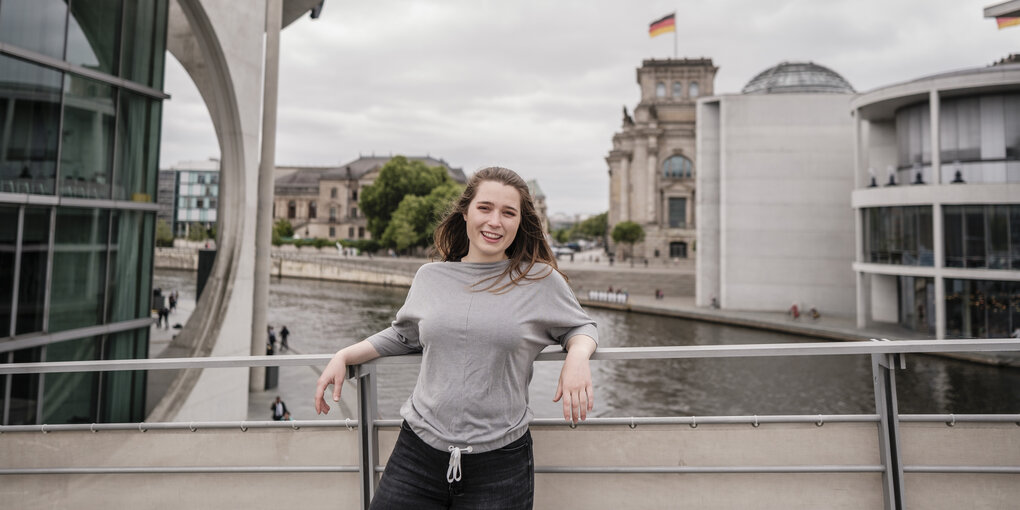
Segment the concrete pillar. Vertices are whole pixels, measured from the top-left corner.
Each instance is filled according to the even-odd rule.
[[[656,224],[656,204],[659,198],[656,190],[658,161],[656,139],[650,140],[647,157],[646,184],[646,201],[645,222],[649,224]]]
[[[280,34],[282,18],[282,0],[266,0],[265,63],[263,94],[262,139],[258,181],[258,203],[256,215],[253,311],[251,329],[251,355],[264,355],[267,338],[267,311],[270,277],[272,222],[272,207],[274,187],[273,174],[275,163]],[[265,381],[265,367],[251,367],[248,388],[254,392],[264,391]]]
[[[934,261],[935,309],[936,339],[944,339],[946,334],[946,316],[945,287],[943,274],[944,262],[944,231],[942,206],[941,202],[937,201],[932,204],[933,243]]]
[[[940,116],[940,99],[938,91],[934,89],[930,91],[929,98],[930,113],[931,155],[932,180],[935,181],[929,184],[940,184],[943,182],[941,172]]]

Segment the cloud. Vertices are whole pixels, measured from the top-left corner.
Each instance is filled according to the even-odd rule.
[[[468,172],[497,163],[517,170],[527,178],[536,178],[547,195],[550,212],[595,213],[608,209],[608,177],[605,159],[620,123],[620,106],[631,108],[640,100],[635,71],[645,59],[673,56],[673,34],[648,38],[647,23],[675,10],[677,14],[676,44],[681,57],[709,57],[720,69],[714,85],[716,93],[736,93],[755,75],[783,60],[810,60],[835,70],[860,91],[954,69],[986,65],[1010,52],[1015,37],[996,30],[994,21],[982,19],[982,1],[932,0],[923,4],[902,0],[817,1],[721,0],[696,4],[661,1],[627,2],[565,0],[504,2],[471,0],[400,1],[384,0],[373,2],[327,2],[319,20],[303,17],[282,33],[277,159],[280,164],[332,165],[372,153],[440,156]],[[210,157],[217,150],[212,132],[200,98],[178,65],[168,58],[167,91],[175,96],[164,108],[163,163]]]

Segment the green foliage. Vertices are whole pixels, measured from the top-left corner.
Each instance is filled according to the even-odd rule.
[[[322,248],[332,246],[334,246],[334,242],[326,238],[313,238],[309,239],[295,239],[288,242],[297,247],[309,247]],[[281,244],[286,241],[281,240]]]
[[[632,245],[643,240],[645,234],[643,228],[637,223],[630,221],[624,221],[619,223],[613,228],[611,236],[614,242]]]
[[[158,219],[156,225],[155,239],[157,247],[172,247],[173,245],[174,237],[171,226],[163,219]]]
[[[361,193],[359,203],[362,211],[367,219],[367,227],[374,239],[383,239],[392,218],[407,196],[425,197],[435,188],[445,183],[452,182],[443,166],[429,167],[419,161],[411,161],[402,156],[396,156],[383,166],[378,177],[373,184],[364,188]],[[407,224],[396,227],[388,242],[384,240],[382,245],[396,247],[397,239],[408,243]],[[402,221],[407,221],[406,216]]]
[[[424,247],[432,243],[435,229],[437,225],[451,205],[462,193],[462,186],[452,181],[447,181],[432,189],[427,196],[418,196],[410,195],[405,197],[394,212],[385,232],[380,240],[382,245],[395,248],[400,251],[405,251],[411,248],[420,246]]]
[[[189,229],[188,240],[193,241],[197,241],[199,242],[204,241],[208,238],[208,234],[205,226],[198,222],[190,223]]]
[[[600,239],[604,237],[606,233],[608,224],[607,219],[608,213],[605,212],[601,214],[593,216],[575,225],[572,231],[574,238],[579,237],[590,239]]]
[[[374,253],[380,250],[381,247],[378,241],[373,239],[362,239],[360,240],[339,240],[341,246],[348,248],[354,248],[366,253]]]
[[[573,232],[573,229],[558,229],[553,232],[552,236],[555,241],[559,243],[567,243],[570,239],[570,233]]]
[[[293,228],[290,222],[285,218],[280,218],[273,224],[272,237],[272,244],[275,246],[279,246],[284,243],[282,238],[291,238],[294,234]]]

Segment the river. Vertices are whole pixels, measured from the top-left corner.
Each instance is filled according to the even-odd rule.
[[[593,417],[784,414],[874,414],[874,403],[870,356],[829,356],[825,357],[592,361],[595,407]],[[387,326],[405,298],[407,289],[325,281],[275,278],[271,281],[268,320],[278,330],[285,324],[291,332],[290,345],[301,354],[330,353],[362,339]],[[901,413],[1020,413],[1020,369],[989,366],[928,355],[909,355],[906,370],[896,372]],[[597,321],[602,347],[784,343],[823,341],[818,339],[673,318],[592,308],[586,311]],[[394,419],[417,378],[417,366],[381,366],[379,376],[380,413]],[[561,417],[561,407],[551,401],[556,386],[560,362],[537,362],[530,390],[535,417]],[[183,300],[194,296],[195,272],[157,270],[153,286],[179,289]]]

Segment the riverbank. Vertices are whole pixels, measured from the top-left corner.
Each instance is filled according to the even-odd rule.
[[[867,341],[871,339],[905,340],[932,338],[927,335],[908,330],[896,324],[870,323],[864,328],[857,328],[856,319],[823,311],[820,318],[812,319],[805,315],[795,320],[786,313],[741,311],[714,309],[694,306],[694,260],[632,265],[625,263],[611,264],[594,254],[579,254],[574,261],[560,260],[560,268],[568,277],[581,305],[708,322],[838,341]],[[272,251],[272,274],[277,277],[315,279],[409,287],[416,271],[428,259],[385,257],[342,257],[335,250],[289,247]],[[190,269],[197,267],[197,251],[184,249],[159,249],[156,254],[156,268]],[[1014,354],[976,355],[950,355],[955,358],[995,365],[1020,367],[1020,356]],[[625,305],[587,299],[589,290],[603,291],[610,288],[627,290],[629,297]],[[655,290],[661,291],[665,298],[655,299]]]

